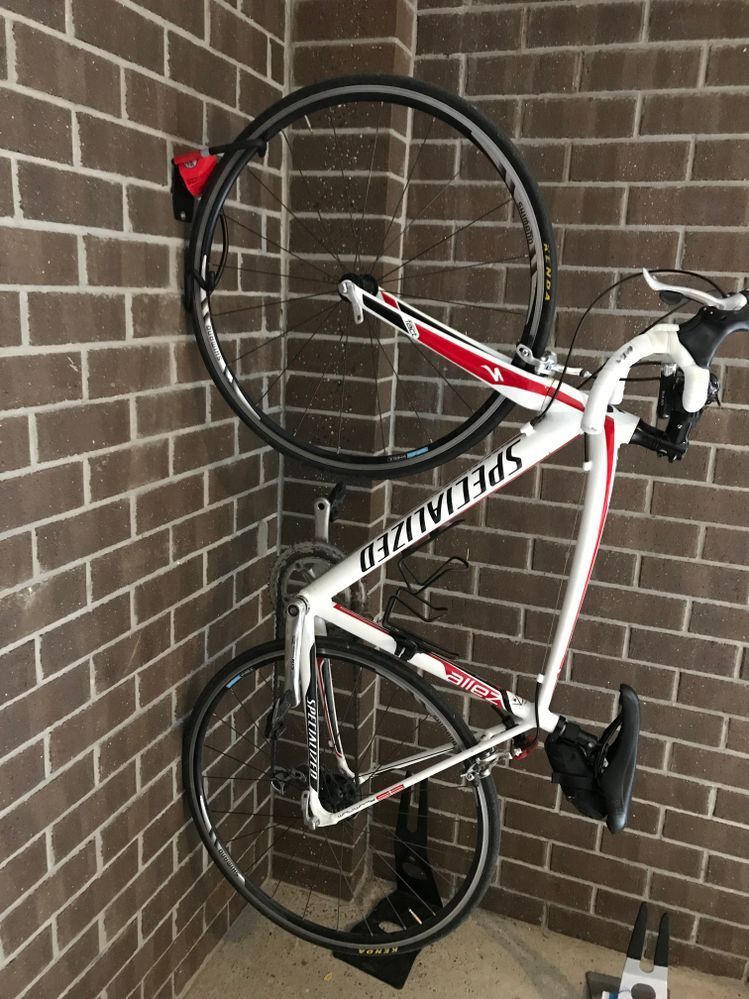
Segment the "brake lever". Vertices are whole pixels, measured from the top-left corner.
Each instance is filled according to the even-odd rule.
[[[658,293],[666,303],[679,305],[684,300],[690,300],[702,305],[726,312],[738,311],[747,305],[747,296],[740,292],[721,298],[702,290],[681,286],[665,284],[652,275],[647,269],[643,267],[643,277],[650,288]],[[672,303],[665,295],[673,297],[679,296],[680,300]]]

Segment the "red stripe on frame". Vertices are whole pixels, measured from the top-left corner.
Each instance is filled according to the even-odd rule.
[[[419,339],[428,347],[490,385],[495,385],[501,382],[506,385],[546,396],[550,395],[550,387],[528,379],[519,369],[494,365],[482,355],[473,350],[468,346],[449,339],[444,335],[415,320],[415,325],[419,332]],[[584,406],[580,401],[560,390],[555,399],[579,411],[584,411]],[[400,312],[397,300],[387,292],[380,290],[381,297],[388,306]],[[492,371],[500,372],[499,378],[493,376]]]

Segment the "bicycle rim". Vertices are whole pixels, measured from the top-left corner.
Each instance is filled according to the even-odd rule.
[[[222,394],[242,419],[279,451],[339,474],[387,477],[419,471],[467,451],[509,412],[511,404],[449,363],[369,316],[358,326],[336,289],[345,273],[402,296],[422,310],[489,345],[512,351],[520,341],[540,353],[548,340],[554,302],[554,249],[551,229],[537,189],[511,142],[469,104],[434,87],[395,77],[356,77],[319,84],[289,96],[259,117],[241,138],[264,138],[268,147],[262,162],[245,151],[227,157],[200,209],[191,256],[194,325],[203,357]]]
[[[185,740],[184,778],[193,815],[209,854],[236,890],[269,918],[296,935],[330,949],[357,953],[406,951],[421,948],[453,929],[481,898],[491,876],[498,846],[496,797],[491,779],[464,786],[456,766],[427,782],[428,808],[426,855],[434,874],[438,896],[429,895],[420,880],[398,922],[392,894],[398,884],[396,851],[402,848],[404,829],[397,816],[407,801],[403,792],[330,829],[310,831],[303,825],[299,789],[288,785],[281,792],[270,783],[270,777],[303,765],[306,756],[302,713],[291,711],[284,736],[272,747],[260,734],[272,702],[273,678],[283,676],[282,644],[272,643],[236,658],[209,684],[195,709]],[[407,750],[453,744],[455,752],[475,741],[466,726],[442,704],[428,685],[382,655],[329,638],[319,644],[318,653],[330,661],[344,751],[355,772],[375,774],[361,786],[361,794],[393,782],[404,771],[387,769]],[[342,785],[329,776],[336,772],[334,752],[321,741],[320,768],[330,794],[340,794]],[[411,824],[418,808],[416,796],[409,802]]]

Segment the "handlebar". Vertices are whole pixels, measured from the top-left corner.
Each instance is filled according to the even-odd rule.
[[[733,332],[749,329],[749,289],[721,299],[700,290],[665,285],[644,270],[644,278],[653,289],[697,301],[704,305],[695,316],[684,324],[661,323],[630,341],[608,359],[591,389],[582,422],[582,431],[594,435],[602,432],[608,407],[615,398],[621,381],[635,363],[646,358],[661,355],[681,368],[684,377],[681,405],[686,414],[698,414],[707,403],[710,391],[710,364],[722,341]]]
[[[585,433],[594,435],[602,432],[608,407],[615,395],[621,379],[625,378],[634,364],[648,357],[660,355],[677,364],[684,374],[682,405],[687,412],[697,412],[703,408],[707,400],[709,385],[709,369],[699,366],[679,338],[680,326],[672,323],[661,323],[635,338],[610,357],[599,374],[590,392],[581,426]]]

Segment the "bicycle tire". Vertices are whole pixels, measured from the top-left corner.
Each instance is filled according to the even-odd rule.
[[[211,308],[211,295],[204,286],[206,266],[227,199],[244,167],[258,154],[241,150],[224,156],[200,202],[192,230],[186,270],[186,298],[200,352],[214,383],[233,410],[256,434],[281,453],[325,470],[337,477],[391,478],[427,470],[466,452],[490,432],[512,410],[512,403],[493,392],[457,427],[430,444],[386,454],[336,454],[330,447],[299,439],[247,398],[220,342]],[[268,142],[292,120],[330,107],[343,96],[351,102],[382,99],[426,112],[462,133],[488,158],[505,183],[517,209],[528,248],[530,300],[522,333],[517,340],[539,354],[544,350],[552,327],[556,290],[556,255],[552,228],[538,188],[512,141],[480,112],[463,99],[431,85],[403,77],[374,75],[345,77],[308,86],[280,100],[261,114],[239,135],[237,141],[260,139]],[[382,443],[385,448],[382,411],[380,415]]]
[[[238,869],[211,823],[200,774],[202,743],[212,707],[232,682],[272,660],[283,656],[283,643],[277,640],[249,650],[234,658],[209,681],[196,703],[184,735],[183,756],[183,782],[190,810],[200,836],[212,860],[238,893],[264,915],[289,932],[316,945],[342,953],[365,953],[379,948],[388,953],[418,950],[446,935],[468,916],[484,895],[495,869],[499,846],[499,817],[495,787],[491,777],[480,778],[471,786],[480,809],[477,813],[477,826],[481,832],[481,843],[466,881],[467,886],[444,911],[444,918],[425,930],[420,923],[407,939],[404,933],[387,936],[387,941],[372,942],[367,946],[360,936],[323,927],[312,928],[290,918],[287,910],[275,902],[275,891],[271,898],[237,875]],[[366,668],[393,681],[401,688],[417,692],[418,696],[431,706],[462,746],[475,745],[475,738],[468,727],[418,674],[407,669],[396,659],[357,643],[351,643],[340,638],[329,637],[318,641],[320,656],[343,656],[366,664]]]

